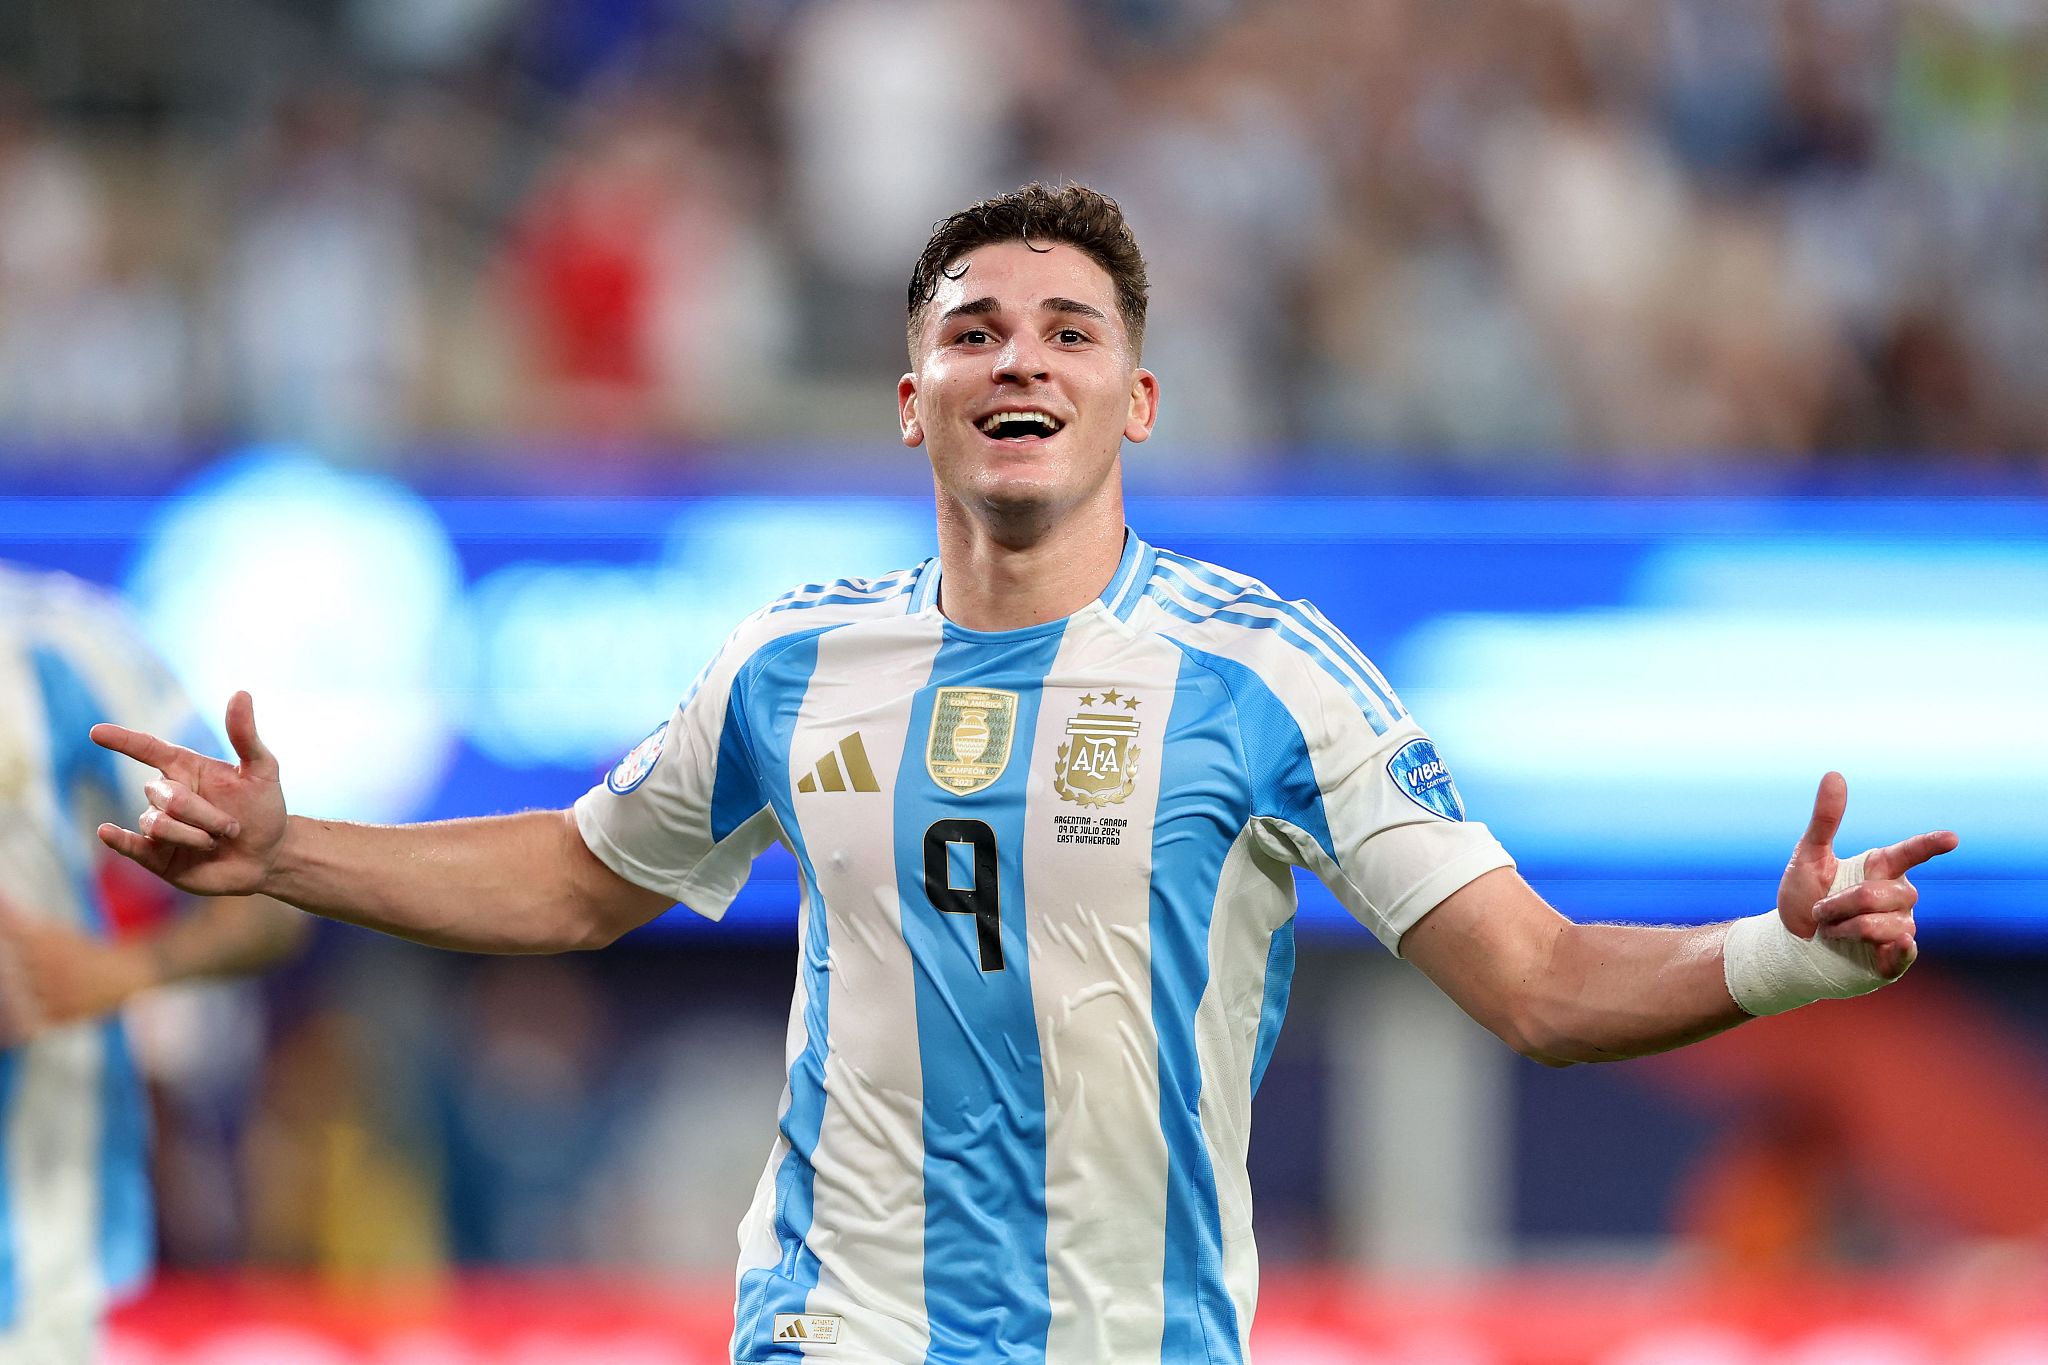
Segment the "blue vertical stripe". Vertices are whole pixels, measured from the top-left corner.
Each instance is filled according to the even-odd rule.
[[[753,790],[774,807],[800,866],[805,922],[800,968],[805,990],[803,1017],[805,1045],[788,1072],[789,1101],[778,1126],[789,1148],[775,1176],[773,1227],[782,1252],[776,1266],[746,1271],[737,1290],[732,1355],[740,1360],[801,1360],[801,1347],[770,1343],[775,1313],[804,1313],[809,1292],[818,1284],[819,1262],[807,1243],[813,1216],[814,1158],[825,1106],[824,1069],[829,1042],[829,949],[827,920],[818,880],[790,799],[789,765],[793,733],[817,660],[819,638],[833,626],[781,638],[751,658],[735,678],[727,732],[735,737],[731,750],[721,744],[721,765],[746,763],[756,775]]]
[[[1127,622],[1138,606],[1145,598],[1147,587],[1156,569],[1158,550],[1133,538],[1133,548],[1136,552],[1136,560],[1129,580],[1110,603],[1110,609],[1118,620]]]
[[[1306,739],[1292,713],[1256,672],[1241,662],[1173,640],[1188,661],[1198,665],[1226,688],[1243,748],[1242,760],[1251,780],[1251,814],[1285,820],[1309,834],[1329,859],[1336,860],[1334,845]]]
[[[1121,619],[1126,619],[1125,602],[1141,587],[1143,579],[1142,569],[1147,560],[1148,546],[1126,527],[1123,549],[1116,568],[1099,598],[1109,611]]]
[[[1236,1313],[1224,1276],[1220,1214],[1214,1172],[1200,1117],[1202,1081],[1194,1018],[1208,983],[1210,928],[1227,851],[1252,816],[1252,793],[1230,697],[1223,682],[1192,656],[1182,663],[1163,748],[1154,829],[1150,922],[1153,1021],[1157,1038],[1161,1126],[1168,1158],[1163,1276],[1164,1322],[1161,1365],[1241,1361]]]
[[[101,1098],[100,1200],[98,1239],[103,1283],[112,1295],[139,1287],[147,1277],[153,1262],[155,1228],[148,1165],[149,1123],[142,1085],[119,1017],[110,1017],[99,1024],[102,1045]]]
[[[149,1125],[143,1088],[132,1059],[119,1016],[100,1022],[101,1070],[93,1100],[100,1119],[96,1157],[98,1208],[96,1235],[101,1282],[114,1293],[141,1283],[153,1262],[154,1226],[147,1160]],[[48,737],[51,779],[61,800],[71,809],[83,788],[96,787],[118,801],[116,759],[88,740],[90,725],[108,717],[105,707],[70,661],[46,645],[31,650],[31,660],[43,699]],[[78,839],[52,841],[60,849],[87,931],[107,934],[106,916],[91,878],[92,860]]]
[[[751,755],[745,721],[742,685],[749,675],[744,665],[729,688],[725,715],[720,734],[708,815],[709,834],[714,844],[721,843],[752,818],[767,804]]]
[[[1262,1010],[1257,1034],[1250,1080],[1251,1094],[1256,1095],[1271,1059],[1285,1016],[1296,962],[1295,917],[1291,917],[1273,933],[1270,943],[1264,981]]]
[[[1050,1316],[1046,1255],[1044,1082],[1029,975],[1022,865],[1025,805],[1043,679],[1054,661],[1066,626],[1064,621],[1013,632],[977,633],[949,626],[926,686],[915,696],[895,796],[896,854],[903,935],[912,957],[924,1103],[925,1291],[930,1365],[1043,1361]],[[942,789],[928,776],[926,753],[937,689],[943,685],[1008,689],[1019,696],[1006,766],[992,786],[962,797]],[[989,825],[996,839],[1003,967],[983,972],[973,916],[939,911],[925,895],[924,833],[938,820],[977,820]]]

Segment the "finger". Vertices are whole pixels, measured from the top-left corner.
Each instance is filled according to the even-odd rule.
[[[1848,920],[1864,914],[1909,911],[1917,902],[1918,889],[1900,879],[1862,882],[1814,904],[1813,912],[1816,924],[1823,926]]]
[[[1818,937],[1837,942],[1860,942],[1879,946],[1914,937],[1916,927],[1911,912],[1900,911],[1867,914],[1824,927],[1818,931]]]
[[[184,823],[219,837],[234,838],[239,834],[239,825],[235,819],[180,783],[161,777],[145,784],[144,791],[151,806]]]
[[[161,771],[167,771],[184,759],[197,759],[196,753],[150,734],[109,723],[101,723],[93,726],[89,732],[90,739],[99,746],[135,759]]]
[[[143,811],[138,821],[138,829],[146,837],[156,842],[210,852],[215,846],[215,838],[205,831],[184,823],[151,806]]]
[[[1846,781],[1839,772],[1829,771],[1822,779],[1816,794],[1812,817],[1799,845],[1799,853],[1826,853],[1831,851],[1834,838],[1846,809]]]
[[[238,691],[229,701],[226,716],[227,736],[237,755],[246,768],[259,770],[265,775],[275,774],[275,758],[262,741],[257,731],[252,695],[246,691]]]
[[[97,830],[100,840],[108,848],[158,875],[164,875],[175,852],[175,848],[155,842],[141,834],[110,823],[102,823]]]
[[[1896,878],[1933,858],[1955,850],[1959,845],[1959,836],[1951,831],[1935,831],[1918,835],[1867,854],[1865,864],[1866,876]]]
[[[1906,971],[1917,959],[1917,942],[1911,936],[1878,946],[1875,965],[1879,974],[1889,979],[1895,979]]]

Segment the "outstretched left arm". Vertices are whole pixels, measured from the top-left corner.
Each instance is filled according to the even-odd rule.
[[[1846,783],[1832,772],[1823,779],[1810,823],[1781,880],[1775,918],[1687,929],[1575,924],[1550,908],[1512,868],[1486,873],[1446,899],[1404,935],[1400,950],[1470,1015],[1527,1057],[1554,1066],[1641,1056],[1698,1041],[1751,1017],[1815,999],[1861,993],[1899,977],[1915,959],[1913,909],[1918,893],[1905,876],[1911,868],[1958,846],[1953,832],[1931,832],[1861,855],[1860,880],[1836,881],[1842,867],[1831,847],[1846,804]]]

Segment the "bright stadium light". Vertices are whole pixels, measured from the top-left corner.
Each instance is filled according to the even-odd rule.
[[[1850,778],[1850,831],[1922,824],[1931,811],[1968,834],[1973,863],[2017,865],[2038,854],[2040,808],[2019,797],[2048,769],[2048,713],[2040,704],[2040,679],[2048,674],[2048,559],[2034,546],[1761,542],[1692,542],[1658,551],[1642,567],[1627,605],[1556,612],[1462,613],[1434,618],[1408,637],[1397,662],[1405,696],[1441,736],[1474,808],[1511,813],[1517,846],[1624,865],[1685,860],[1716,866],[1779,855],[1820,773],[1838,767]]]
[[[194,698],[219,721],[219,710],[235,689],[253,692],[265,741],[283,757],[285,783],[296,807],[344,818],[392,821],[413,815],[441,782],[453,749],[449,682],[464,672],[458,611],[461,577],[455,553],[441,524],[417,497],[390,479],[335,470],[300,452],[266,448],[217,467],[178,498],[167,501],[140,543],[125,586],[160,651]]]

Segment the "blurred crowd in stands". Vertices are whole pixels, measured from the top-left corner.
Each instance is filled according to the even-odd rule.
[[[2048,431],[2048,10],[2017,0],[1276,0],[1010,4],[973,0],[232,0],[200,7],[81,2],[17,6],[0,19],[0,429],[9,448],[128,460],[221,440],[289,439],[372,464],[422,441],[490,448],[602,442],[652,457],[723,442],[887,441],[908,266],[936,217],[1029,177],[1082,179],[1122,199],[1153,265],[1150,354],[1169,394],[1161,440],[1222,470],[1334,452],[1502,463],[1592,458],[1657,465],[1716,450],[1794,462],[1839,453],[2032,465]]]

